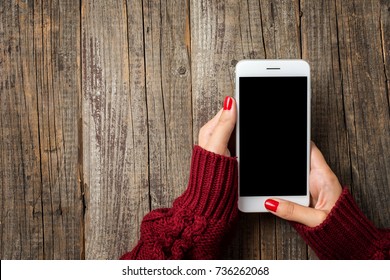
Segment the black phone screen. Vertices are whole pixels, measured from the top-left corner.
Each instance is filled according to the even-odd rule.
[[[307,77],[287,77],[239,77],[239,142],[240,196],[302,196],[307,194],[307,135],[308,131],[307,124],[307,114],[308,84]]]

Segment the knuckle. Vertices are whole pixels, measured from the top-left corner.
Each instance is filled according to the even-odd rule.
[[[330,211],[320,211],[318,217],[318,225],[322,223],[326,219],[329,212]]]
[[[222,115],[219,119],[218,121],[218,125],[222,125],[224,126],[231,125],[231,123],[232,123],[230,118],[227,116]]]
[[[295,206],[294,203],[288,202],[286,204],[285,210],[282,215],[283,218],[289,220],[294,217]]]
[[[231,131],[234,127],[234,122],[231,121],[231,119],[225,118],[223,118],[221,117],[218,122],[217,125],[219,127],[227,131]]]

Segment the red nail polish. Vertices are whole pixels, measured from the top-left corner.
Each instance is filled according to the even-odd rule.
[[[232,98],[230,96],[226,96],[224,100],[223,109],[226,110],[230,110],[232,106],[233,102]]]
[[[265,208],[271,211],[276,212],[279,204],[279,202],[272,199],[267,199],[265,202]]]

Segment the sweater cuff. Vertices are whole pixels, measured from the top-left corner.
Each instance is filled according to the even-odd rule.
[[[293,226],[308,244],[315,252],[320,259],[364,259],[381,258],[375,255],[379,253],[381,235],[380,231],[367,219],[354,200],[347,188],[344,188],[341,195],[324,222],[317,226],[312,228],[298,223],[292,223]]]
[[[196,144],[193,149],[189,182],[186,191],[178,198],[174,202],[174,207],[178,207],[188,211],[192,212],[196,215],[203,216],[208,219],[225,220],[227,221],[233,219],[237,216],[237,198],[238,192],[237,188],[238,184],[238,170],[236,157],[228,157],[210,152],[205,150]]]

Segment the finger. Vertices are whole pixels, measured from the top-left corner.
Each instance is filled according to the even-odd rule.
[[[326,217],[326,213],[323,211],[308,207],[303,206],[292,202],[280,199],[267,199],[265,202],[265,206],[267,210],[268,210],[273,214],[283,219],[300,223],[310,227],[314,227],[320,224],[324,221]]]
[[[215,153],[224,155],[229,156],[229,152],[227,148],[228,143],[235,126],[236,122],[237,114],[236,103],[233,97],[227,96],[224,102],[224,107],[222,112],[219,118],[217,123],[214,128],[210,138],[205,146],[205,149],[211,151]]]
[[[209,140],[215,127],[216,126],[221,115],[223,111],[223,108],[221,108],[215,116],[204,125],[201,128],[199,132],[198,141],[200,147],[205,148],[205,146]]]

